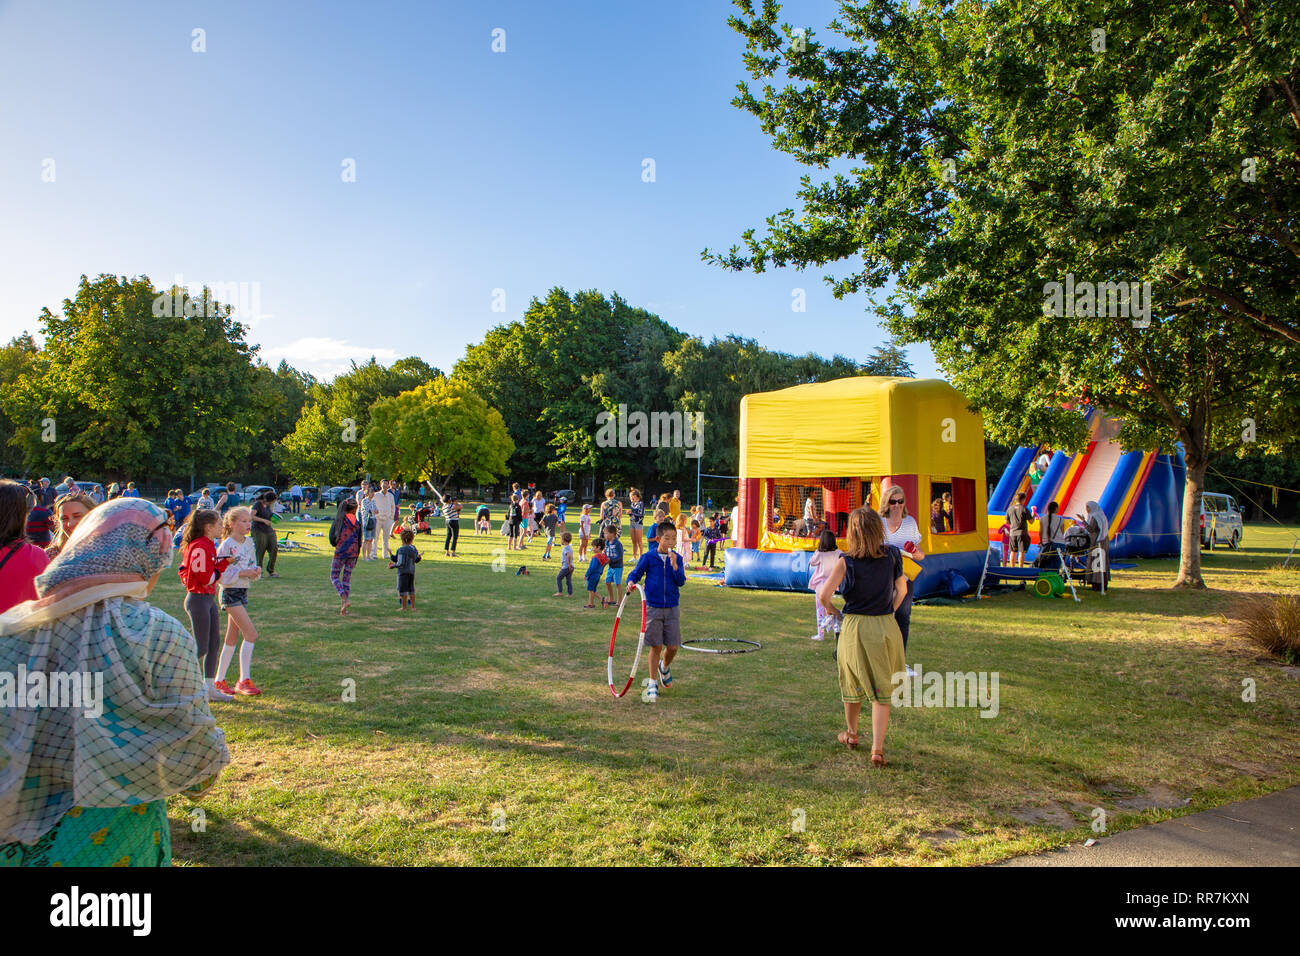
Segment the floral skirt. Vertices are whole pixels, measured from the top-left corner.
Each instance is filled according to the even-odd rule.
[[[127,807],[107,808],[71,808],[56,825],[33,845],[10,843],[0,845],[0,867],[146,867],[169,866],[171,861],[171,839],[165,799]]]

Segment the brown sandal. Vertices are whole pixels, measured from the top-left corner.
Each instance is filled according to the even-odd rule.
[[[839,733],[837,740],[841,743],[844,744],[850,749],[857,749],[859,741],[859,734],[845,730]]]
[[[871,762],[873,766],[882,768],[888,765],[885,759],[883,750],[879,751],[873,750],[871,754]]]

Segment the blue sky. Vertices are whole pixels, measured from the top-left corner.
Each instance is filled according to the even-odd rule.
[[[753,119],[729,104],[743,72],[741,40],[725,23],[733,8],[725,0],[396,2],[290,4],[257,2],[0,2],[0,338],[35,329],[41,306],[57,309],[82,273],[148,274],[156,283],[246,283],[260,295],[249,335],[272,364],[281,358],[324,377],[372,353],[384,362],[413,353],[446,370],[491,326],[521,317],[529,300],[555,286],[616,292],[692,335],[750,335],[772,349],[865,357],[888,338],[867,313],[865,296],[836,302],[817,272],[731,273],[699,261],[703,247],[725,249],[775,211],[792,205],[802,167],[773,150]],[[836,3],[798,0],[784,4],[786,19],[819,29],[832,17]],[[928,348],[907,350],[919,375],[937,374]],[[806,313],[791,311],[793,289],[806,289]],[[343,160],[355,160],[356,182],[342,182]],[[203,29],[206,53],[192,52],[194,29]],[[645,158],[655,162],[655,182],[641,179]],[[505,53],[491,50],[497,28],[504,30]],[[491,310],[497,289],[504,290],[504,313]]]

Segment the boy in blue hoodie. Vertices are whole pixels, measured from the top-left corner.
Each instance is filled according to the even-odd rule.
[[[650,650],[649,661],[651,676],[641,699],[648,703],[657,703],[659,678],[665,688],[671,685],[673,679],[669,668],[681,644],[679,597],[679,588],[685,584],[685,568],[675,550],[677,531],[670,519],[659,524],[656,551],[648,551],[642,555],[628,578],[627,590],[630,594],[640,579],[645,578],[644,591],[648,606],[645,641]]]

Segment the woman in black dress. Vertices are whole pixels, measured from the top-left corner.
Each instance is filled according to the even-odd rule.
[[[819,589],[818,598],[823,607],[833,608],[832,599],[842,583],[844,603],[842,617],[836,659],[847,730],[838,734],[839,741],[852,749],[857,749],[859,718],[863,700],[871,700],[872,738],[871,762],[876,767],[885,767],[884,740],[890,714],[890,703],[895,685],[907,677],[901,632],[894,614],[907,595],[907,580],[903,572],[900,550],[884,543],[885,529],[881,517],[869,508],[859,508],[849,514],[847,549]]]

